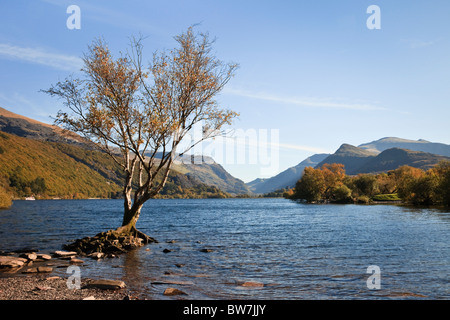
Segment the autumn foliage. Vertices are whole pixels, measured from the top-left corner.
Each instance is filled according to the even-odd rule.
[[[374,201],[389,201],[396,200],[417,205],[429,205],[442,204],[450,207],[450,162],[442,162],[436,166],[426,171],[408,166],[403,166],[386,173],[372,174],[360,174],[356,176],[346,176],[343,164],[328,164],[316,169],[311,167],[305,168],[303,176],[297,183],[289,198],[301,200],[310,203],[332,202],[339,203],[368,203]]]

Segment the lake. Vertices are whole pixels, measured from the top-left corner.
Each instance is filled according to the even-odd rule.
[[[81,268],[81,277],[117,279],[124,280],[129,289],[143,299],[179,299],[179,297],[167,297],[161,294],[169,286],[178,288],[188,293],[187,299],[364,299],[450,299],[450,211],[446,210],[387,205],[307,205],[284,199],[265,199],[191,199],[151,200],[145,204],[137,228],[160,241],[118,257],[98,261],[87,258]],[[62,245],[75,239],[94,235],[99,232],[118,227],[122,222],[122,200],[41,200],[37,201],[15,201],[9,210],[0,210],[0,250],[9,251],[26,247],[37,248],[43,253],[60,250]],[[250,281],[264,283],[264,287],[244,287],[243,283]],[[373,275],[369,266],[377,266],[380,272]],[[368,280],[380,287],[373,289],[368,288]],[[64,269],[56,269],[55,273],[67,276]],[[164,254],[163,249],[172,250]]]

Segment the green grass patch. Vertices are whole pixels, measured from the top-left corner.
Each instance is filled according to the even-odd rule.
[[[393,193],[395,194],[381,194],[373,196],[373,201],[398,201],[402,200],[398,197],[397,193]]]

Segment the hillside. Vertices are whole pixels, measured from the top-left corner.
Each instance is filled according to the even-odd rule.
[[[96,171],[59,150],[53,143],[29,139],[5,133],[0,133],[0,176],[5,179],[16,196],[23,197],[34,195],[40,195],[45,198],[78,198],[101,197],[111,197],[121,189],[112,181],[106,178]]]
[[[94,149],[92,144],[74,133],[64,131],[57,127],[50,125],[16,114],[0,107],[0,131],[3,131],[2,138],[0,161],[2,168],[0,172],[1,178],[9,183],[10,177],[19,177],[19,185],[12,188],[16,196],[24,197],[30,194],[37,194],[27,189],[27,195],[22,191],[36,179],[47,186],[45,192],[40,192],[42,197],[82,198],[118,196],[122,182],[122,172],[115,162],[104,153]],[[251,193],[242,181],[233,177],[221,166],[208,157],[201,158],[205,161],[201,164],[190,164],[191,156],[184,156],[176,163],[171,171],[168,181],[161,193],[162,196],[185,197],[226,197],[231,196],[227,192],[234,194]]]
[[[99,151],[87,150],[77,146],[54,142],[38,141],[0,132],[0,177],[7,189],[13,192],[14,196],[19,198],[33,196],[40,198],[63,198],[67,199],[80,198],[100,198],[121,197],[121,171],[110,157]],[[193,178],[172,170],[165,186],[158,197],[163,198],[204,198],[217,197],[222,198],[231,196],[213,186],[209,186]]]
[[[362,165],[358,168],[351,171],[355,173],[373,173],[384,172],[397,169],[401,166],[406,165],[424,170],[427,170],[433,167],[440,162],[445,160],[449,161],[450,157],[446,157],[425,152],[396,148],[392,148],[384,151],[375,157],[369,159]]]
[[[78,145],[89,149],[93,148],[92,143],[72,132],[66,131],[56,126],[47,124],[12,112],[0,107],[0,131],[13,134],[22,137],[29,138],[41,141],[63,142],[65,143]]]
[[[450,145],[445,144],[441,143],[430,142],[422,139],[416,141],[414,140],[403,139],[394,137],[387,137],[378,140],[363,144],[359,145],[358,147],[372,152],[379,153],[388,149],[395,148],[408,149],[408,150],[425,152],[433,154],[445,156],[450,157]]]
[[[314,167],[328,156],[328,154],[316,154],[310,157],[309,157],[301,162],[297,165],[289,168],[275,176],[267,179],[257,179],[247,183],[248,188],[255,193],[259,194],[272,192],[279,189],[286,188],[292,188],[301,177],[303,173],[304,168],[310,166]]]

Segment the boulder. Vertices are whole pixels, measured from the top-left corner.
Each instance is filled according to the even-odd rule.
[[[97,260],[102,258],[106,255],[102,252],[94,252],[88,255],[88,256],[94,259],[98,259]]]
[[[182,295],[186,295],[188,294],[178,289],[174,288],[168,288],[166,289],[165,290],[163,294],[167,296]]]
[[[20,269],[26,264],[27,260],[28,259],[18,257],[10,256],[0,256],[0,271],[7,272],[16,271]]]
[[[25,270],[21,272],[23,273],[37,273],[38,271],[36,267],[32,267],[34,268],[28,268]]]
[[[44,266],[39,266],[41,267],[37,267],[38,274],[39,273],[49,273],[53,271],[53,268],[52,267]]]
[[[110,280],[104,279],[102,280],[95,280],[86,285],[86,288],[97,288],[107,290],[114,290],[121,289],[126,287],[126,285],[123,281],[117,280]]]
[[[37,258],[40,259],[46,260],[50,260],[52,259],[51,255],[45,254],[37,254]]]
[[[32,252],[33,253],[23,253],[19,256],[22,258],[24,258],[28,260],[33,261],[37,259],[38,258],[37,254]]]
[[[80,259],[78,259],[74,257],[73,256],[70,260],[70,263],[73,264],[80,264],[84,263],[84,261]]]
[[[67,257],[74,256],[78,253],[77,252],[71,251],[55,251],[54,254],[58,257]]]

